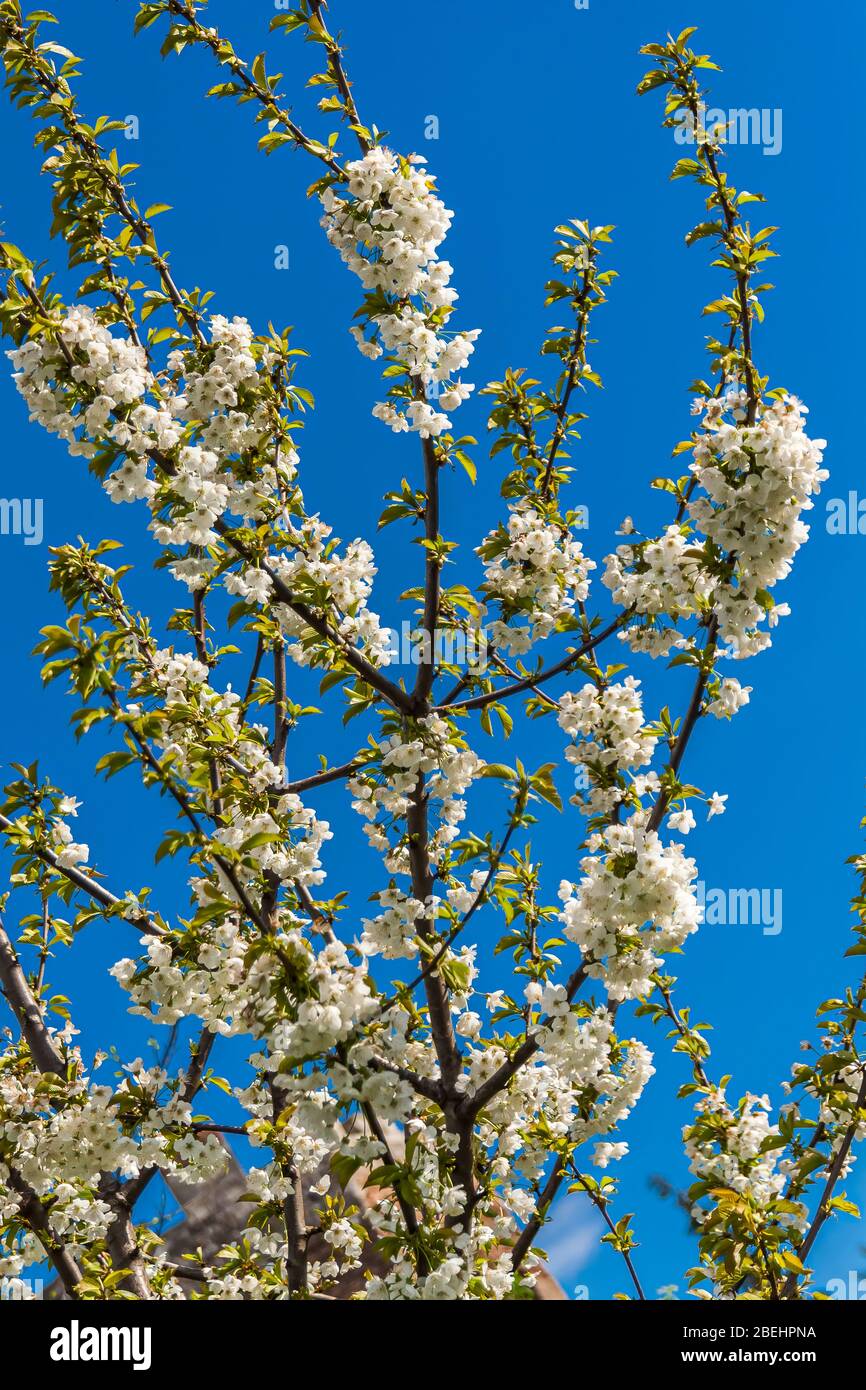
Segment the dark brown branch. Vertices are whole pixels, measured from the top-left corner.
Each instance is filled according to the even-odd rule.
[[[363,132],[362,125],[354,98],[351,91],[351,85],[344,68],[339,40],[330,34],[324,19],[322,11],[328,7],[323,0],[310,0],[310,10],[315,16],[325,36],[329,71],[335,82],[344,104],[345,111],[356,138],[362,154],[367,154],[372,147]]]
[[[194,1098],[201,1086],[207,1064],[216,1037],[207,1027],[203,1027],[196,1044],[191,1050],[191,1056],[180,1092],[181,1099],[189,1104]],[[131,1214],[136,1204],[159,1170],[156,1166],[148,1166],[121,1188],[126,1207]]]
[[[29,852],[74,884],[103,907],[115,908],[121,905],[124,901],[100,885],[76,868],[62,865],[52,850],[34,845],[29,847]],[[121,919],[143,933],[158,936],[163,935],[162,930],[145,913],[140,917],[123,914]],[[0,829],[7,832],[17,832],[16,824],[0,813]]]
[[[349,777],[364,767],[369,759],[365,757],[360,757],[338,767],[331,768],[297,781],[290,782],[281,787],[274,788],[272,793],[276,798],[289,794],[300,794],[306,791]]]
[[[812,1223],[797,1252],[801,1262],[805,1263],[816,1240],[830,1213],[829,1204],[854,1140],[862,1118],[859,1113],[855,1113],[855,1117],[847,1129],[842,1143],[831,1165],[821,1199]],[[864,1070],[861,1083],[855,1103],[855,1112],[861,1112],[866,1104],[866,1070]],[[797,1274],[790,1274],[785,1286],[785,1297],[789,1297],[797,1285]]]
[[[38,1238],[63,1285],[67,1298],[78,1301],[77,1285],[81,1282],[82,1274],[75,1259],[55,1237],[50,1227],[45,1211],[39,1198],[14,1168],[9,1168],[7,1182],[19,1197],[19,1208],[22,1216]]]
[[[444,1086],[450,1093],[461,1071],[461,1057],[453,1031],[447,987],[441,977],[434,974],[424,980],[431,1030]],[[420,776],[411,798],[407,819],[412,887],[415,898],[426,906],[433,894],[433,878],[428,849],[428,819],[423,776]],[[420,919],[418,933],[423,941],[428,942],[435,937],[435,925],[428,917]]]
[[[11,941],[6,932],[0,915],[0,984],[18,1023],[35,1064],[41,1072],[55,1074],[65,1079],[67,1072],[66,1063],[54,1043],[45,1022],[39,1005],[28,984]]]
[[[600,1213],[610,1232],[615,1236],[617,1235],[616,1228],[607,1211],[607,1203],[600,1194],[590,1189],[582,1175],[575,1169],[575,1175],[576,1179]],[[627,1267],[640,1301],[645,1301],[645,1296],[637,1274],[629,1251],[622,1249],[618,1251],[622,1256]]]
[[[492,880],[504,857],[513,834],[519,823],[522,812],[515,810],[502,841],[492,857],[487,874],[472,903],[465,913],[447,934],[434,954],[413,980],[399,988],[398,997],[410,995],[435,972],[448,951],[481,905]],[[387,1001],[379,1008],[379,1014],[386,1012],[392,1005],[394,1001]]]
[[[383,1128],[370,1102],[362,1102],[362,1109],[372,1133],[382,1147],[386,1163],[392,1166],[397,1165]],[[397,1187],[393,1189],[408,1232],[413,1236],[418,1232],[418,1222],[415,1209],[405,1198]],[[423,1276],[429,1271],[420,1251],[418,1273]]]
[[[342,181],[345,177],[341,166],[325,147],[309,139],[291,118],[287,110],[278,106],[273,96],[247,73],[248,64],[238,57],[228,64],[235,80],[241,83],[249,95],[260,103],[267,113],[268,119],[282,126],[291,137],[296,146],[319,159]],[[194,32],[198,41],[210,49],[222,66],[224,40],[200,24],[190,5],[180,0],[168,0],[168,9],[171,14],[183,19]]]
[[[550,493],[550,486],[557,456],[566,434],[568,406],[578,379],[578,369],[585,347],[590,308],[587,299],[589,287],[590,269],[583,273],[583,283],[579,301],[578,322],[574,332],[566,380],[562,394],[554,409],[556,424],[550,445],[542,481],[541,496],[546,501]]]
[[[441,562],[433,549],[439,538],[440,515],[439,476],[440,465],[433,439],[422,440],[423,448],[426,500],[424,510],[424,523],[426,547],[423,619],[423,628],[428,646],[426,652],[422,650],[414,693],[414,705],[420,710],[424,709],[435,679],[437,664],[436,642],[439,617],[441,586]]]
[[[676,777],[687,747],[701,713],[701,707],[707,682],[712,670],[719,623],[714,613],[710,620],[701,666],[687,711],[673,748],[667,767],[668,772],[672,778]],[[671,788],[664,788],[657,797],[647,825],[648,831],[657,831],[665,815],[671,799]]]
[[[567,1175],[567,1165],[562,1156],[558,1156],[546,1183],[539,1197],[534,1215],[521,1232],[513,1247],[511,1261],[513,1271],[518,1272],[546,1219],[550,1207]]]
[[[547,1026],[549,1020],[545,1018],[537,1024],[535,1030],[496,1071],[473,1093],[464,1098],[460,1106],[460,1114],[474,1118],[508,1083],[521,1067],[535,1055],[539,1048],[538,1031]],[[585,967],[581,965],[571,976],[566,987],[566,999],[571,1003],[588,976]]]
[[[305,603],[297,599],[270,563],[263,562],[262,567],[271,579],[278,600],[288,606],[319,636],[339,652],[343,659],[375,690],[397,709],[408,713],[411,709],[411,700],[405,691],[385,677],[335,631],[325,618],[316,613]],[[245,548],[234,533],[234,529],[221,520],[214,523],[214,528],[234,551],[249,563],[255,559]],[[164,468],[169,461],[155,451],[151,451],[151,456]]]
[[[48,1031],[37,1001],[29,987],[11,943],[0,920],[0,979],[34,1061],[40,1072],[66,1078],[67,1068]],[[144,1268],[143,1258],[138,1250],[135,1235],[123,1196],[103,1180],[101,1188],[114,1212],[114,1218],[108,1229],[107,1242],[115,1269],[127,1269],[129,1273],[123,1284],[140,1299],[149,1299],[150,1291]],[[19,1190],[35,1223],[41,1240],[49,1229],[41,1204],[20,1179]],[[66,1284],[61,1264],[71,1279],[73,1265],[63,1260],[55,1266]],[[46,1248],[53,1259],[55,1249],[61,1249],[52,1238],[52,1246]]]
[[[580,660],[627,623],[633,610],[629,609],[553,666],[500,689],[454,703],[446,702],[436,707],[436,712],[453,712],[483,708],[490,704],[531,689],[569,670]]]

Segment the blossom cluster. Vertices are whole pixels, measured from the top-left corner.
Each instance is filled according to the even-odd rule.
[[[584,554],[581,542],[573,539],[562,522],[547,519],[531,498],[524,498],[511,507],[508,523],[489,533],[477,551],[485,562],[483,589],[487,597],[498,605],[502,616],[489,625],[490,636],[496,646],[513,653],[527,652],[534,642],[570,625],[577,605],[585,601],[589,591],[589,575],[596,565]]]
[[[564,879],[560,888],[565,936],[580,946],[588,976],[602,981],[611,1001],[641,998],[649,991],[651,975],[662,965],[661,953],[677,949],[699,926],[702,915],[694,887],[697,876],[696,862],[684,855],[681,844],[664,845],[657,833],[646,828],[644,812],[635,812],[626,822],[612,824],[587,839],[588,854],[580,861],[583,877],[576,885]]]
[[[353,796],[353,808],[366,821],[365,832],[371,846],[384,854],[386,867],[393,873],[406,874],[410,872],[408,843],[403,835],[394,843],[388,833],[390,828],[407,816],[412,799],[423,781],[425,799],[436,808],[438,824],[429,841],[429,855],[435,864],[457,836],[466,812],[464,794],[482,771],[483,761],[441,716],[432,714],[413,721],[375,744],[376,757],[348,781],[349,789]]]
[[[272,569],[293,594],[317,609],[333,613],[339,636],[378,666],[389,662],[389,644],[378,617],[368,606],[376,570],[370,545],[358,538],[342,554],[324,521],[306,515],[296,479],[299,459],[295,448],[275,441],[278,407],[271,378],[279,357],[270,341],[257,342],[246,319],[212,316],[209,342],[171,351],[165,374],[154,374],[142,346],[112,333],[89,307],[75,305],[57,323],[56,338],[31,339],[10,353],[16,384],[36,422],[67,441],[71,452],[93,459],[109,448],[104,487],[115,503],[146,500],[152,515],[151,528],[160,545],[181,548],[171,566],[175,576],[195,591],[213,581],[218,566],[206,550],[217,546],[231,516],[250,526],[269,521],[279,541]],[[234,565],[223,578],[227,591],[259,605],[273,599],[273,580],[259,561],[233,557]],[[276,609],[294,657],[309,662],[316,632],[285,602]]]
[[[220,1036],[250,1035],[258,1039],[267,1038],[272,1062],[283,1057],[293,1060],[326,1055],[335,1045],[346,1040],[372,1009],[374,1002],[362,962],[353,964],[343,943],[328,941],[317,952],[290,920],[256,951],[237,919],[225,918],[214,926],[173,936],[143,938],[144,955],[140,962],[124,958],[110,971],[133,1000],[132,1011],[170,1025],[186,1017],[197,1017]]]
[[[768,646],[771,639],[763,624],[771,628],[790,611],[787,604],[776,604],[769,592],[790,573],[794,555],[810,534],[802,518],[829,474],[821,466],[826,441],[810,439],[805,430],[806,406],[786,395],[763,405],[749,424],[743,389],[732,385],[723,396],[695,402],[694,411],[702,416],[702,430],[693,447],[693,483],[682,503],[688,521],[669,526],[660,538],[625,542],[607,559],[603,580],[617,604],[635,613],[623,636],[636,649],[660,656],[682,642],[678,621],[715,611],[720,638],[734,657],[747,658]]]
[[[682,526],[671,524],[660,537],[640,542],[627,542],[606,558],[602,582],[610,591],[615,603],[625,609],[635,609],[636,618],[625,630],[623,637],[635,651],[646,652],[653,656],[664,655],[683,642],[677,622],[697,615],[710,598],[714,589],[714,577],[702,567],[695,542]]]
[[[144,1168],[154,1166],[168,1173],[183,1173],[185,1181],[203,1181],[223,1169],[226,1154],[214,1134],[197,1135],[191,1127],[192,1106],[177,1093],[177,1082],[161,1067],[146,1067],[140,1059],[124,1066],[118,1085],[98,1084],[86,1076],[79,1050],[73,1045],[74,1028],[69,1024],[53,1034],[54,1045],[63,1051],[69,1065],[69,1079],[45,1076],[14,1050],[8,1050],[0,1059],[0,1157],[39,1198],[50,1198],[48,1221],[51,1230],[73,1253],[104,1237],[116,1214],[110,1204],[97,1195],[103,1173],[111,1172],[121,1179],[135,1178]]]
[[[690,1171],[699,1179],[714,1182],[739,1194],[747,1194],[758,1206],[763,1206],[781,1194],[785,1187],[786,1177],[778,1148],[773,1148],[771,1142],[778,1134],[778,1129],[769,1120],[770,1102],[766,1096],[746,1095],[736,1110],[732,1109],[722,1090],[713,1090],[697,1104],[705,1125],[712,1118],[712,1138],[701,1136],[701,1128],[696,1133],[690,1125],[684,1128],[685,1151],[690,1160]]]
[[[434,192],[434,183],[417,155],[404,159],[379,145],[346,166],[346,192],[329,186],[321,195],[324,211],[322,225],[347,266],[358,276],[366,292],[366,322],[373,334],[368,338],[360,325],[351,330],[363,355],[375,359],[385,352],[400,361],[419,392],[402,410],[393,399],[377,404],[373,413],[397,432],[411,430],[426,438],[437,436],[450,426],[448,415],[467,398],[473,388],[457,376],[467,366],[480,330],[448,335],[444,328],[458,294],[450,285],[453,267],[436,254],[451,225],[452,214]],[[432,395],[440,410],[426,398]]]
[[[770,644],[769,633],[757,629],[765,615],[771,627],[789,610],[787,605],[775,605],[766,594],[791,571],[793,558],[810,533],[800,516],[814,506],[812,499],[829,475],[821,466],[826,440],[810,440],[805,431],[806,408],[794,397],[784,397],[763,408],[754,424],[724,421],[723,402],[708,402],[704,418],[704,435],[695,446],[692,470],[703,493],[689,503],[689,516],[720,554],[734,557],[734,580],[718,589],[715,598],[722,636],[740,657],[750,656]]]
[[[611,814],[627,793],[624,774],[646,766],[651,762],[657,743],[656,735],[645,726],[639,680],[628,676],[624,681],[599,687],[592,683],[585,684],[581,690],[566,692],[559,702],[558,724],[574,741],[566,750],[566,758],[570,763],[586,769],[589,781],[588,793],[577,792],[573,800],[589,815]],[[638,783],[639,794],[657,787],[659,778],[645,774]]]
[[[249,876],[272,875],[278,880],[314,886],[324,879],[318,852],[331,835],[328,823],[318,819],[294,792],[278,792],[284,781],[284,770],[271,760],[266,728],[245,722],[241,697],[234,691],[219,692],[210,684],[207,665],[188,654],[162,648],[148,654],[131,689],[136,701],[126,706],[124,717],[133,721],[141,717],[146,700],[151,738],[168,760],[172,770],[193,786],[209,773],[211,756],[207,746],[209,729],[219,728],[222,736],[222,757],[243,774],[242,793],[225,804],[222,796],[214,842],[243,856],[250,866]],[[237,890],[223,880],[223,889],[233,896]]]
[[[490,1108],[489,1121],[494,1125],[506,1123],[498,1137],[497,1160],[503,1180],[508,1176],[508,1164],[514,1165],[504,1196],[518,1215],[526,1216],[527,1191],[519,1188],[516,1179],[535,1179],[544,1171],[546,1154],[525,1140],[534,1116],[543,1115],[555,1136],[580,1144],[611,1134],[630,1113],[654,1071],[651,1052],[637,1039],[617,1039],[609,1009],[574,1010],[562,985],[532,985],[527,986],[526,997],[531,1006],[539,1008],[542,1020],[536,1035],[540,1043],[537,1065],[526,1069],[508,1095],[503,1093]],[[482,1075],[502,1060],[501,1050],[494,1046],[484,1054]],[[606,1151],[607,1160],[624,1156],[627,1146]]]
[[[357,539],[349,543],[342,554],[331,538],[331,529],[316,516],[290,529],[288,537],[296,548],[281,550],[273,559],[273,571],[291,592],[303,597],[312,597],[315,606],[338,614],[334,629],[342,642],[358,651],[377,669],[389,665],[393,657],[389,630],[383,626],[379,615],[368,606],[377,569],[369,542]],[[288,641],[287,651],[298,665],[308,665],[317,649],[314,630],[286,603],[274,602],[271,609]],[[263,581],[253,593],[249,587],[250,571],[239,573],[232,586],[231,575],[225,584],[230,590],[264,603],[273,586]]]

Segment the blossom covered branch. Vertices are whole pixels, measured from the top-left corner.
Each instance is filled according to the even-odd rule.
[[[33,768],[17,767],[0,825],[13,856],[13,891],[40,901],[39,927],[24,916],[19,947],[0,937],[0,975],[18,1032],[0,1056],[0,1272],[15,1274],[47,1253],[74,1297],[185,1297],[268,1300],[324,1298],[376,1248],[363,1296],[375,1300],[512,1299],[531,1293],[539,1269],[536,1242],[562,1188],[591,1199],[640,1299],[630,1219],[611,1217],[625,1124],[656,1069],[648,1045],[628,1031],[630,1011],[673,1026],[674,1048],[691,1056],[700,1114],[687,1133],[702,1265],[714,1295],[799,1296],[807,1259],[863,1127],[862,1065],[850,1056],[855,1004],[842,1007],[840,1068],[796,1077],[821,1097],[821,1133],[805,1152],[788,1115],[771,1127],[763,1100],[749,1095],[735,1108],[706,1075],[703,1036],[674,1005],[666,963],[701,926],[696,864],[684,847],[699,803],[714,817],[727,800],[682,781],[689,745],[706,718],[731,719],[751,692],[718,667],[762,652],[788,606],[774,597],[809,534],[803,517],[827,475],[800,401],[769,387],[752,354],[771,228],[753,233],[724,170],[719,133],[699,130],[694,158],[676,165],[702,189],[710,216],[687,239],[713,238],[730,289],[706,308],[723,316],[728,332],[710,342],[712,373],[694,404],[687,475],[653,481],[674,500],[662,534],[642,534],[627,517],[614,552],[591,559],[568,490],[586,397],[601,381],[588,360],[591,327],[616,277],[605,264],[613,228],[577,218],[559,225],[544,302],[567,320],[544,337],[539,379],[511,366],[485,388],[492,459],[505,459],[501,502],[456,581],[452,476],[471,487],[476,440],[455,434],[454,417],[476,390],[466,376],[480,330],[459,325],[453,266],[440,254],[454,217],[421,157],[390,149],[360,114],[343,49],[318,0],[279,13],[271,28],[307,38],[321,57],[319,113],[338,127],[319,140],[297,122],[262,54],[246,61],[191,0],[137,3],[137,31],[165,22],[164,54],[198,46],[227,72],[211,93],[252,107],[266,154],[287,146],[315,161],[323,233],[361,289],[351,337],[382,378],[371,414],[398,436],[417,435],[406,478],[386,493],[379,525],[420,528],[412,683],[394,676],[388,633],[375,607],[376,556],[363,535],[343,544],[304,498],[301,428],[314,403],[288,330],[257,330],[178,282],[153,228],[163,204],[142,211],[112,141],[122,123],[79,113],[76,57],[42,36],[47,18],[1,0],[0,39],[11,97],[31,112],[70,269],[86,276],[68,296],[11,241],[0,252],[7,287],[0,312],[15,381],[32,420],[87,462],[113,503],[140,505],[159,559],[182,595],[165,639],[129,605],[111,541],[58,547],[50,571],[65,617],[42,630],[43,679],[67,682],[80,735],[99,727],[112,744],[96,766],[109,777],[132,769],[174,812],[158,851],[186,863],[190,899],[166,918],[149,910],[147,891],[118,898],[83,869],[90,853],[68,827],[79,805]],[[175,1075],[135,1059],[104,1085],[84,1065],[70,1018],[54,1027],[43,972],[99,914],[138,926],[141,949],[110,967],[134,1014],[194,1037],[189,1065]],[[180,1270],[135,1215],[136,1201],[159,1174],[201,1182],[225,1161],[220,1136],[244,1133],[263,1157],[247,1174],[249,1213],[240,1239],[193,1272]],[[290,779],[286,769],[315,711],[296,698],[295,671],[316,671],[329,720],[361,719],[365,741],[354,757]],[[690,31],[646,49],[658,63],[640,90],[667,89],[666,121],[702,110],[701,71],[714,65],[689,47]],[[369,910],[351,881],[320,897],[351,842],[316,810],[319,789],[339,783],[362,829],[378,875]],[[576,787],[564,809],[552,765],[489,759],[521,718],[551,720]],[[603,666],[604,647],[692,669],[692,689],[681,715],[649,710],[640,679],[617,661]],[[560,895],[552,902],[529,838],[542,806],[578,825],[579,862],[555,866]],[[226,598],[247,657],[245,695],[227,681]],[[502,988],[490,988],[469,929],[480,927],[508,968]],[[508,803],[502,832],[483,831],[482,782]],[[233,1120],[192,1113],[212,1084],[230,1092]],[[217,1048],[232,1049],[246,1080],[232,1086],[209,1069]],[[801,1198],[810,1173],[823,1170],[826,1185],[811,1227]],[[482,630],[481,661],[459,654],[471,630]],[[363,1213],[353,1196],[360,1181],[378,1194]],[[18,952],[37,951],[38,974],[29,981]],[[312,1257],[314,1231],[328,1255]]]

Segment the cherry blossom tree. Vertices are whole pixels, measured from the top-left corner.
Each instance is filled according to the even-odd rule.
[[[310,41],[322,138],[300,125],[263,53],[250,61],[208,23],[202,0],[136,3],[135,29],[162,33],[164,54],[204,49],[218,79],[208,95],[236,99],[258,121],[265,155],[288,146],[309,162],[324,235],[360,288],[352,333],[370,366],[372,414],[405,440],[405,480],[387,490],[380,522],[419,539],[409,680],[375,605],[375,553],[365,536],[343,544],[305,503],[300,429],[313,404],[290,332],[251,323],[176,280],[154,224],[163,207],[140,208],[117,144],[124,122],[82,114],[76,90],[80,60],[53,39],[52,16],[1,0],[0,36],[10,98],[31,113],[52,193],[53,227],[82,283],[71,303],[17,243],[2,243],[5,292],[0,314],[15,382],[33,424],[62,439],[117,504],[135,504],[179,590],[168,632],[129,605],[114,541],[89,539],[52,550],[49,573],[67,617],[40,634],[43,679],[68,685],[78,735],[99,727],[114,740],[98,771],[137,773],[172,811],[158,850],[188,866],[189,901],[161,906],[94,867],[72,824],[80,803],[37,767],[16,766],[4,793],[0,829],[13,861],[0,938],[0,980],[11,1017],[0,1058],[0,1274],[13,1280],[47,1260],[72,1299],[323,1299],[375,1249],[363,1297],[382,1301],[531,1298],[553,1199],[595,1204],[630,1297],[643,1299],[631,1217],[620,1212],[611,1167],[627,1155],[628,1117],[653,1073],[653,1055],[629,1024],[642,1015],[683,1058],[695,1257],[690,1284],[700,1298],[811,1299],[811,1248],[832,1211],[855,1211],[840,1188],[866,1127],[866,1065],[860,1053],[866,982],[821,1006],[822,1046],[792,1069],[789,1103],[774,1115],[765,1096],[730,1097],[668,969],[701,924],[696,864],[684,845],[697,817],[723,813],[726,797],[686,782],[688,747],[702,720],[731,720],[751,691],[724,669],[765,649],[788,606],[777,598],[809,531],[803,519],[827,474],[800,401],[773,386],[753,356],[773,228],[750,223],[760,197],[732,186],[722,130],[703,128],[709,60],[689,47],[694,29],[643,49],[654,65],[637,90],[663,94],[665,127],[687,119],[695,139],[673,174],[692,181],[704,208],[687,241],[709,246],[726,288],[707,308],[719,321],[674,475],[650,480],[670,496],[670,522],[654,535],[627,517],[612,553],[589,557],[570,495],[570,457],[596,376],[587,358],[592,326],[612,286],[611,227],[576,218],[558,225],[545,302],[562,321],[541,343],[538,375],[509,366],[487,386],[492,465],[501,470],[501,510],[478,527],[476,556],[459,556],[443,503],[467,509],[480,450],[458,423],[479,328],[462,324],[443,246],[453,218],[422,158],[391,149],[355,101],[341,43],[320,0],[305,0],[273,18],[276,41]],[[192,1038],[185,1066],[106,1065],[113,1041],[88,1065],[56,981],[81,932],[106,919],[118,946],[108,966],[134,1013]],[[203,1182],[226,1160],[220,1131],[243,1133],[256,1148],[244,1233],[211,1264],[171,1263],[139,1207],[150,1185],[172,1175]],[[357,755],[338,766],[327,748],[299,781],[287,777],[287,750],[311,715],[292,687],[299,667],[318,673],[327,719],[359,729]],[[316,807],[319,788],[339,782],[378,861],[373,908],[340,875],[339,847]],[[542,802],[575,823],[579,855],[554,867],[560,894],[551,902],[529,840]],[[690,668],[692,689],[684,709],[646,709],[637,660]],[[571,796],[561,804],[555,764],[532,765],[536,720],[557,727]],[[473,812],[473,792],[489,778],[500,795],[501,830]],[[220,1126],[207,1109],[214,1086],[229,1090],[237,1120]],[[502,963],[496,982],[485,980],[475,947],[482,929]],[[224,676],[239,647],[250,660],[242,691]],[[246,1070],[241,1086],[221,1079],[221,1052]],[[866,893],[856,900],[863,926],[852,953],[866,953]],[[486,758],[507,734],[514,765]],[[312,1232],[324,1237],[328,1258],[310,1258]],[[351,1200],[359,1185],[377,1191],[374,1205]]]

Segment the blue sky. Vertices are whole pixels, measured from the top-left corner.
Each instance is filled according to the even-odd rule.
[[[714,80],[714,105],[782,111],[782,150],[772,157],[753,145],[729,151],[733,182],[768,196],[760,224],[780,225],[766,321],[755,342],[760,368],[811,406],[811,432],[829,439],[830,482],[811,517],[812,537],[779,597],[793,606],[770,651],[735,673],[754,688],[750,706],[729,726],[705,720],[688,752],[687,777],[730,796],[727,815],[693,832],[690,846],[708,886],[781,889],[783,930],[766,936],[759,926],[706,926],[680,963],[679,1001],[712,1024],[715,1074],[733,1073],[732,1091],[769,1091],[775,1102],[819,1002],[853,975],[843,960],[853,879],[844,859],[860,849],[866,745],[858,691],[865,631],[861,589],[866,537],[827,534],[825,501],[861,488],[862,446],[855,401],[864,370],[861,150],[866,9],[849,0],[816,32],[817,8],[806,0],[711,5],[708,0],[593,0],[581,11],[569,0],[488,0],[434,8],[385,0],[359,7],[333,0],[332,24],[345,30],[358,105],[398,149],[423,151],[456,218],[445,252],[455,266],[460,326],[484,329],[469,377],[481,385],[510,365],[537,369],[536,347],[551,319],[542,306],[554,225],[572,215],[617,226],[607,262],[621,273],[596,321],[592,360],[606,387],[591,397],[572,497],[590,510],[589,550],[600,559],[625,511],[645,530],[665,524],[670,509],[646,486],[690,428],[688,383],[705,371],[703,304],[722,289],[703,246],[687,250],[682,237],[702,212],[697,190],[667,177],[681,150],[660,126],[661,98],[633,95],[646,65],[638,46],[697,23],[699,45],[725,68]],[[180,283],[213,288],[219,311],[296,327],[296,343],[312,353],[300,373],[319,403],[301,439],[305,496],[346,540],[374,529],[382,493],[418,466],[417,450],[369,418],[378,389],[376,368],[358,356],[346,330],[357,302],[356,286],[326,243],[304,190],[317,173],[301,154],[257,155],[250,111],[201,99],[214,74],[200,55],[161,63],[153,32],[132,40],[132,0],[80,0],[63,0],[61,41],[86,58],[81,95],[86,112],[138,117],[139,137],[121,152],[140,163],[139,202],[172,204],[159,229]],[[0,760],[39,758],[52,779],[85,801],[78,828],[113,885],[136,887],[152,879],[163,912],[184,906],[177,873],[151,862],[165,808],[124,777],[105,785],[91,774],[100,745],[75,746],[61,689],[42,691],[31,651],[39,627],[59,614],[47,591],[46,548],[2,537],[4,680],[0,689]],[[44,497],[46,543],[115,536],[137,568],[128,585],[133,601],[166,618],[179,595],[165,575],[155,574],[141,510],[113,507],[78,461],[30,427],[6,372],[0,374],[2,496]],[[679,1282],[694,1253],[680,1216],[648,1188],[651,1175],[686,1181],[677,1134],[689,1111],[675,1096],[686,1069],[655,1033],[657,1075],[629,1123],[619,1211],[637,1211],[637,1265],[648,1290]],[[104,969],[129,946],[96,928],[54,972],[72,997],[88,1050],[112,1033],[126,1057],[147,1041]],[[5,235],[61,268],[64,252],[48,242],[48,184],[39,180],[27,117],[0,105]],[[563,1283],[604,1299],[624,1284],[578,1196],[560,1206],[547,1240]],[[470,549],[498,515],[499,467],[480,451],[476,490],[461,474],[446,485],[442,528],[462,545],[463,577],[479,574]],[[328,789],[318,802],[341,838],[331,860],[335,887],[351,880],[358,910],[378,882],[340,790]],[[399,623],[398,594],[417,574],[420,553],[397,526],[378,539],[378,605],[388,622]],[[272,4],[213,2],[211,16],[249,57],[264,46]],[[283,69],[300,120],[321,131],[304,83],[314,54],[300,42],[273,36],[271,69]],[[574,872],[580,821],[547,816],[537,838],[552,885]],[[817,1264],[820,1280],[843,1277],[860,1262],[860,1237],[851,1222],[824,1232]],[[649,702],[684,706],[687,676],[644,670]],[[290,767],[299,776],[316,764],[318,727],[309,725]],[[533,725],[531,763],[556,754],[557,731]],[[477,396],[458,422],[484,440],[485,404]],[[473,828],[499,827],[504,809],[488,796]],[[353,752],[357,723],[330,753]],[[866,1199],[866,1180],[856,1171],[848,1192]],[[275,270],[276,247],[289,247],[289,270]],[[439,118],[439,140],[424,139],[429,115]]]

